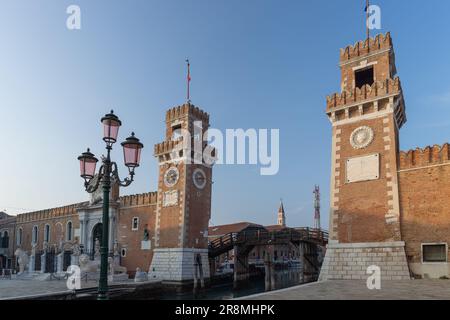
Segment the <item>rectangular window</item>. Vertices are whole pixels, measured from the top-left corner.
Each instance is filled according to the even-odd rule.
[[[370,87],[374,82],[374,71],[372,66],[368,68],[355,71],[355,85],[357,88],[361,88],[365,85],[368,84]]]
[[[132,220],[132,230],[134,231],[138,230],[139,224],[139,219],[138,217],[134,217]]]
[[[445,244],[422,244],[422,248],[423,262],[447,262],[447,245]]]

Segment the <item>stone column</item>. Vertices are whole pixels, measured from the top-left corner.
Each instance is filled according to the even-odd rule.
[[[79,263],[79,254],[72,254],[71,257],[71,265],[77,265],[78,267]]]
[[[249,276],[248,269],[248,258],[247,254],[242,254],[240,251],[238,246],[234,246],[234,286],[235,288],[239,287],[239,282],[240,282],[248,280]]]
[[[42,255],[41,256],[41,273],[45,273],[46,261],[46,250],[44,250]]]
[[[29,261],[28,268],[29,273],[34,273],[35,269],[35,256],[36,255],[32,254],[31,253]]]
[[[79,243],[83,245],[85,245],[85,219],[80,217],[80,238]]]
[[[115,224],[116,226],[115,219],[115,209],[111,208],[110,207],[109,218],[109,242],[108,246],[110,251],[113,248],[115,236]]]
[[[57,261],[56,260],[57,265],[56,269],[57,271],[55,272],[60,273],[64,272],[63,271],[63,261],[64,251],[61,252],[61,253],[57,255],[56,259]]]
[[[272,290],[271,280],[271,276],[274,270],[273,269],[273,265],[271,259],[270,253],[267,253],[265,257],[264,265],[265,267],[265,291],[269,291]]]

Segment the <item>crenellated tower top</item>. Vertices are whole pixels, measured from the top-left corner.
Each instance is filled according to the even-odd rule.
[[[406,122],[405,105],[400,80],[396,75],[395,55],[391,36],[389,32],[357,43],[340,50],[341,88],[340,93],[335,93],[327,97],[326,111],[333,124],[347,123],[376,116],[385,113],[394,113],[398,130]]]

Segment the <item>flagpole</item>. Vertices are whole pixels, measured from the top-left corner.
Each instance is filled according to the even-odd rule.
[[[187,65],[187,102],[190,103],[190,64],[189,59],[186,59]]]
[[[367,37],[367,41],[368,51],[370,51],[370,37],[369,20],[369,9],[370,5],[369,0],[366,0],[366,25]]]

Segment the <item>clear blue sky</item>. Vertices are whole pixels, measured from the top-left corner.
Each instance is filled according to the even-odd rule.
[[[338,54],[340,48],[364,38],[364,0],[321,1],[229,0],[130,1],[44,0],[38,1],[2,0],[0,4],[0,208],[10,213],[19,213],[31,209],[42,209],[86,200],[76,158],[88,145],[98,156],[102,151],[100,117],[112,107],[124,122],[119,135],[124,139],[133,129],[145,145],[142,166],[138,169],[134,185],[122,190],[122,194],[156,191],[157,165],[152,153],[154,144],[163,139],[165,109],[185,102],[185,57],[192,59],[192,102],[211,114],[211,125],[216,128],[280,128],[280,170],[277,176],[260,176],[258,168],[250,166],[217,166],[214,170],[212,224],[220,224],[246,220],[266,224],[275,224],[279,198],[283,197],[289,225],[313,225],[312,191],[314,184],[320,184],[322,191],[322,222],[327,227],[330,160],[330,125],[324,112],[326,95],[339,90]],[[391,31],[394,39],[398,71],[403,83],[409,123],[401,130],[401,149],[408,149],[431,144],[441,144],[450,140],[450,26],[448,1],[380,1],[371,1],[382,8],[382,32]],[[66,7],[74,3],[81,7],[82,28],[79,32],[66,29]],[[117,160],[122,161],[121,149],[113,152]]]

